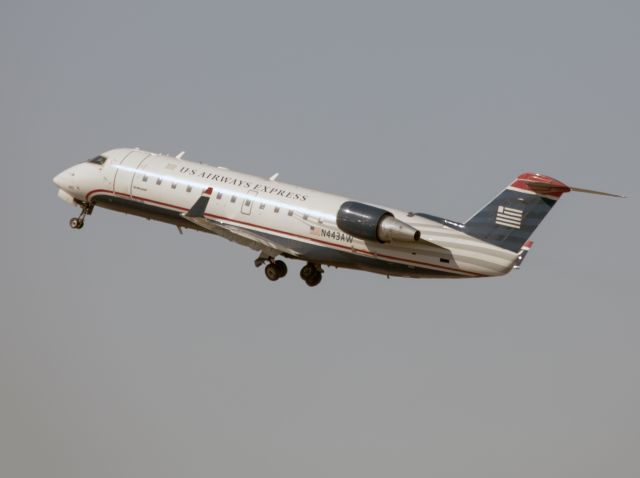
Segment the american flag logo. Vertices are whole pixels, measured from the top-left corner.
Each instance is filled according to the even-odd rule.
[[[495,223],[497,224],[516,229],[520,229],[522,220],[523,211],[518,209],[511,208],[502,206],[499,206],[497,210],[497,214]]]
[[[310,232],[311,234],[320,236],[321,234],[321,230],[319,227],[311,226],[310,227]]]

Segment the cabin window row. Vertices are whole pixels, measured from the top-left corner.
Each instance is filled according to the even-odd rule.
[[[163,181],[163,179],[158,177],[155,182],[156,185],[161,185]],[[143,175],[142,180],[142,182],[148,182],[149,178],[149,176],[145,175]],[[178,184],[178,183],[174,182],[172,183],[171,184],[171,189],[176,189]],[[192,190],[192,186],[188,185],[186,187],[186,192],[191,192]]]
[[[243,204],[247,207],[251,206],[252,201],[250,199],[246,199]],[[223,199],[223,193],[218,192],[216,196],[217,201]],[[237,199],[236,195],[232,195],[230,199],[230,203],[236,203]],[[148,182],[150,176],[144,175],[141,182]],[[163,181],[162,178],[157,178],[155,184],[157,185],[161,185]],[[263,203],[260,203],[259,208],[260,210],[264,210],[267,204]],[[280,207],[275,205],[274,209],[274,213],[280,213]],[[192,190],[192,186],[188,185],[186,187],[186,192],[190,193]],[[173,182],[175,183],[171,183],[171,189],[177,189],[177,183]],[[288,216],[294,216],[294,211],[292,210],[288,210]],[[304,221],[308,219],[308,216],[306,213],[303,217]]]
[[[251,206],[251,199],[246,199],[243,204],[248,207]],[[156,178],[156,186],[160,186],[162,183],[162,178]],[[274,206],[273,210],[276,214],[280,212],[280,206]],[[149,180],[149,176],[145,175],[142,178],[142,182],[145,183]],[[171,189],[175,189],[178,187],[178,183],[171,183]],[[231,196],[231,202],[234,203],[239,199],[235,196]],[[187,186],[185,190],[189,193],[194,189],[190,186]],[[216,194],[216,199],[219,200],[223,197],[222,193]],[[293,216],[293,210],[289,209],[287,213],[289,216]],[[260,203],[260,209],[264,209],[266,205],[265,203]],[[302,218],[306,221],[309,217],[306,213]]]

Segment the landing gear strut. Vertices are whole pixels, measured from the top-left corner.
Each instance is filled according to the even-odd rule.
[[[277,260],[269,263],[265,268],[265,274],[268,279],[272,281],[275,281],[283,277],[287,274],[287,267],[285,263],[281,260]]]
[[[313,287],[317,285],[321,282],[323,270],[320,266],[312,263],[308,263],[300,270],[300,276],[305,282],[309,287]]]
[[[70,227],[74,229],[81,229],[84,225],[84,220],[86,216],[91,214],[93,209],[93,204],[82,203],[81,206],[82,210],[79,216],[74,218],[71,218],[69,222]]]

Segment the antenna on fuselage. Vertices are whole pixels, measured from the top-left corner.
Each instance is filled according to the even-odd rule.
[[[175,158],[181,160],[184,156],[185,155],[185,151],[182,151],[174,157],[177,157]]]

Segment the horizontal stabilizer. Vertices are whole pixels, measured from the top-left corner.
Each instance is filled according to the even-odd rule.
[[[581,188],[571,187],[571,191],[586,193],[591,194],[600,195],[619,198],[627,198],[627,196],[620,195],[604,192],[586,189]]]
[[[555,179],[537,174],[526,173],[518,178],[520,183],[525,185],[529,189],[538,194],[543,195],[559,196],[564,193],[572,191],[620,198],[627,198],[625,196],[593,190],[569,186]]]

